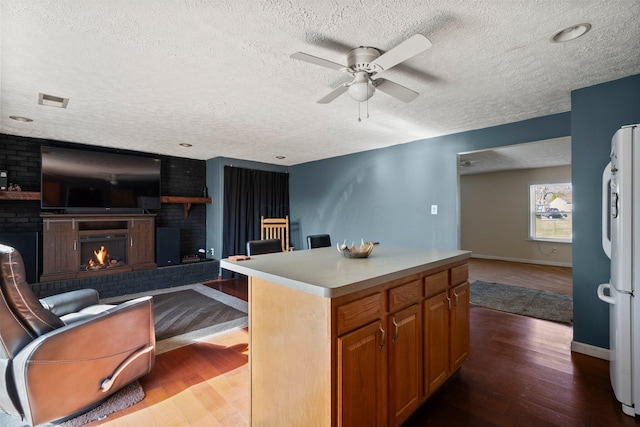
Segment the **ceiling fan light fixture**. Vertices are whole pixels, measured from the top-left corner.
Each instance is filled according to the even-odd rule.
[[[373,85],[368,82],[357,82],[350,85],[348,91],[351,98],[358,102],[364,102],[371,98],[375,92]]]
[[[570,26],[558,31],[551,37],[550,41],[554,43],[559,43],[568,41],[576,39],[587,33],[591,28],[591,24],[587,23],[583,23]]]

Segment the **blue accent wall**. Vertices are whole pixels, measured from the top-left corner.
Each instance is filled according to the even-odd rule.
[[[621,126],[640,122],[640,74],[578,90],[572,92],[571,128],[572,132],[572,173],[574,204],[573,239],[574,337],[574,341],[605,348],[609,348],[609,306],[597,298],[596,291],[598,285],[609,281],[610,269],[610,261],[603,251],[601,243],[601,191],[602,173],[609,160],[612,136]]]
[[[411,143],[303,164],[290,167],[290,187],[291,221],[296,222],[302,235],[330,233],[333,244],[347,240],[348,244],[364,239],[389,244],[428,248],[457,249],[459,244],[458,153],[495,147],[562,137],[570,135],[570,113],[562,113],[510,124],[417,141]],[[431,215],[431,205],[438,205],[438,215]]]
[[[388,244],[430,248],[454,249],[459,247],[459,186],[457,168],[457,153],[568,136],[572,136],[572,170],[574,218],[573,227],[574,341],[608,349],[609,332],[608,307],[596,297],[597,284],[609,281],[609,262],[601,248],[601,175],[609,157],[611,139],[616,130],[624,125],[640,122],[640,74],[571,92],[572,111],[508,124],[417,141],[401,145],[297,165],[289,167],[292,240],[296,249],[306,249],[306,235],[329,233],[333,242],[359,242],[361,238]],[[217,157],[207,162],[207,181],[214,202],[207,209],[207,241],[216,245],[216,256],[221,252],[222,214],[222,169],[225,164],[241,162]],[[243,167],[288,169],[272,165],[246,162]],[[430,215],[431,205],[438,205],[438,215]]]

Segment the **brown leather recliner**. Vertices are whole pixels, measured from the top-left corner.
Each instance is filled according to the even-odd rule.
[[[143,297],[114,306],[99,305],[97,291],[89,289],[74,291],[38,300],[26,280],[22,257],[14,248],[0,244],[0,371],[0,411],[21,417],[24,422],[35,425],[54,421],[84,412],[134,380],[150,372],[155,362],[155,336],[152,297]]]

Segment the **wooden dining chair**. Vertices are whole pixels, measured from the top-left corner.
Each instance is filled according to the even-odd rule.
[[[261,215],[261,223],[260,238],[261,240],[274,239],[281,239],[282,251],[289,251],[293,249],[289,243],[289,219],[288,215],[284,218],[266,218]]]

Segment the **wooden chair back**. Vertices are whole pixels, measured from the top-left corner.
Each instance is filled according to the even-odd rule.
[[[260,240],[275,239],[280,239],[282,244],[282,251],[290,251],[289,240],[289,220],[288,215],[284,218],[266,218],[261,216],[261,232]]]

